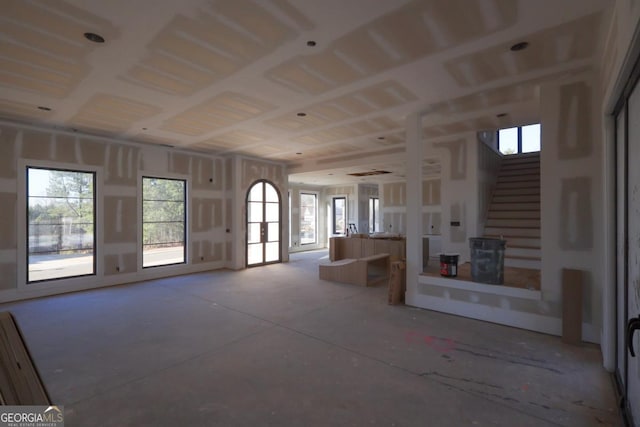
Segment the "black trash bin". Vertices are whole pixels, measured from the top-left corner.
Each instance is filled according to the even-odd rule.
[[[470,238],[471,272],[472,280],[475,282],[500,285],[504,284],[504,256],[506,241],[500,239],[488,238]]]

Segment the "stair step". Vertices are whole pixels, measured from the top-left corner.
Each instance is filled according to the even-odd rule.
[[[540,189],[538,186],[533,188],[496,188],[494,191],[494,196],[507,196],[534,195],[538,196],[539,201]]]
[[[540,239],[540,228],[523,228],[511,227],[489,226],[485,226],[485,235],[490,236],[506,236],[508,242],[509,236],[521,238],[527,238],[527,237]]]
[[[539,179],[534,181],[523,181],[509,182],[499,181],[496,185],[496,190],[512,188],[535,188],[540,189],[540,183]]]
[[[502,161],[505,162],[517,162],[531,160],[538,160],[538,162],[540,158],[540,154],[539,152],[536,152],[532,153],[527,153],[512,155],[505,155],[502,157]]]
[[[505,253],[505,257],[518,257],[535,259],[539,260],[541,257],[541,248],[530,248],[511,246],[507,245]]]
[[[538,174],[539,176],[540,171],[540,167],[532,167],[528,168],[521,168],[505,169],[501,169],[499,173],[499,176],[512,176],[517,175]]]
[[[503,155],[503,159],[516,159],[521,158],[519,159],[526,158],[539,158],[541,153],[539,152],[541,151],[531,151],[533,152],[521,153],[515,154]]]
[[[495,210],[491,207],[488,215],[488,219],[540,219],[540,210],[522,211],[524,210],[516,211],[499,211]]]
[[[522,204],[533,203],[540,204],[540,194],[526,194],[522,195],[518,194],[513,194],[497,195],[495,193],[492,199],[492,204]]]
[[[514,236],[506,235],[501,236],[497,235],[491,235],[485,234],[484,237],[492,238],[496,238],[506,240],[507,247],[521,247],[540,248],[541,243],[541,239],[538,237]]]
[[[505,256],[504,261],[504,266],[509,267],[523,268],[541,270],[541,259],[518,258],[510,257]]]
[[[509,182],[520,182],[524,181],[531,182],[540,182],[540,176],[538,172],[534,174],[530,174],[512,175],[503,176],[501,173],[498,178],[498,183]]]
[[[540,219],[491,219],[491,218],[487,220],[486,225],[489,227],[502,227],[525,228],[540,228]]]
[[[521,162],[505,163],[504,160],[500,167],[500,171],[510,171],[517,170],[530,169],[534,168],[540,170],[540,161],[525,161]]]
[[[494,199],[490,206],[490,212],[497,211],[540,211],[540,202],[521,202],[523,203],[499,202],[501,201],[496,202],[494,197]]]

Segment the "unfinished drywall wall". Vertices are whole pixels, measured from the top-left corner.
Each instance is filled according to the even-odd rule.
[[[437,178],[423,180],[422,192],[423,194],[422,198],[423,204],[422,212],[423,218],[423,227],[422,234],[440,235],[441,233],[442,220],[441,203],[441,179]]]
[[[396,183],[385,183],[381,185],[380,209],[384,227],[381,231],[401,234],[406,235],[406,182],[398,182]],[[431,234],[441,235],[442,220],[441,191],[441,180],[438,178],[430,178],[423,180],[422,184],[423,204],[422,208],[423,224],[422,235]]]
[[[477,146],[478,150],[478,215],[477,219],[478,225],[478,236],[483,235],[493,192],[496,185],[500,169],[502,157],[492,146],[481,141]]]
[[[223,267],[225,258],[225,225],[224,164],[221,158],[85,135],[78,133],[61,132],[0,121],[0,202],[4,208],[0,223],[0,290],[0,301],[107,285]],[[46,284],[26,284],[26,237],[18,237],[19,233],[26,233],[26,197],[25,168],[29,166],[90,171],[96,172],[96,200],[97,232],[95,245],[97,274],[81,280],[72,278],[53,281]],[[155,269],[142,269],[141,217],[141,180],[143,176],[166,178],[179,178],[187,180],[187,245],[187,263]]]
[[[584,74],[571,79],[543,85],[540,91],[542,135],[543,148],[541,152],[541,211],[542,289],[545,300],[552,302],[561,301],[561,272],[564,267],[583,271],[584,283],[583,320],[588,326],[599,331],[601,326],[601,305],[603,285],[603,273],[601,268],[604,252],[602,235],[604,228],[601,206],[603,202],[602,141],[597,136],[600,132],[600,123],[593,100],[597,93],[595,81],[592,75]],[[585,125],[589,132],[585,134]]]
[[[385,183],[381,185],[381,194],[380,205],[382,216],[381,232],[405,234],[406,230],[406,182],[397,182],[395,183]]]
[[[601,68],[599,79],[603,102],[601,106],[605,115],[611,114],[614,105],[618,99],[620,87],[615,87],[626,82],[626,78],[618,78],[623,71],[623,66],[628,65],[623,62],[627,59],[627,54],[631,48],[631,44],[640,20],[640,2],[636,0],[615,0],[615,5],[609,21],[603,32],[605,39],[599,64]]]
[[[426,154],[438,157],[441,161],[442,168],[441,173],[441,209],[442,213],[441,224],[442,246],[443,252],[460,254],[460,262],[465,262],[469,260],[469,246],[468,239],[479,235],[478,213],[479,209],[479,182],[478,178],[480,145],[475,132],[470,132],[454,139],[435,142],[428,140]]]

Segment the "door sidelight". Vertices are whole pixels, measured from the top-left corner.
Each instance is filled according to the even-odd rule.
[[[630,353],[632,357],[635,357],[635,352],[633,346],[633,338],[635,330],[640,329],[640,316],[636,317],[638,318],[633,318],[629,320],[627,327],[627,341]]]

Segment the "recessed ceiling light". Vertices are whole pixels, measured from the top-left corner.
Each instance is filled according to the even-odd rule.
[[[500,113],[495,116],[499,118],[500,118],[508,116],[507,115],[507,113]]]
[[[376,139],[380,140],[385,140],[385,137],[381,136]]]
[[[515,52],[516,51],[520,51],[526,49],[529,45],[529,43],[525,41],[526,42],[520,42],[515,44],[510,47],[510,50]]]
[[[298,115],[296,116],[301,117],[305,117],[307,114],[303,112],[300,112],[296,114]]]
[[[85,34],[84,32],[84,37],[90,41],[96,43],[104,43],[105,41],[105,39],[101,36],[95,33],[90,32],[86,32]]]
[[[300,152],[297,152],[294,154],[298,155],[302,155],[304,153]]]
[[[44,111],[52,111],[52,109],[48,107],[42,106],[38,106],[37,108]]]
[[[335,175],[332,173],[327,174],[330,176],[331,176]]]
[[[145,131],[149,128],[143,127],[142,130]]]
[[[307,40],[307,46],[312,47],[316,46],[317,42],[313,40],[309,40],[308,42]]]

